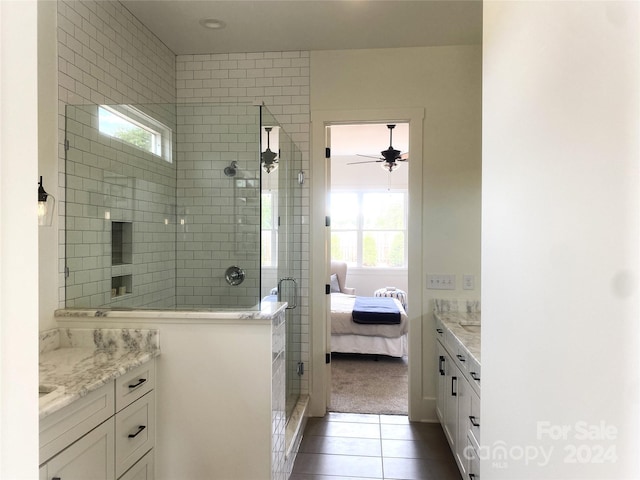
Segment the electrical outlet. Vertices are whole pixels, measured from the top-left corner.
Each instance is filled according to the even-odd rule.
[[[455,290],[456,286],[456,280],[455,275],[451,274],[427,274],[427,289],[448,290]]]
[[[466,290],[474,290],[475,286],[475,279],[474,275],[470,274],[466,274],[464,275],[463,276],[463,289]]]

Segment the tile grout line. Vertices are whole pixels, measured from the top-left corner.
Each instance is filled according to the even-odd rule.
[[[379,420],[379,431],[380,437],[379,435],[380,449],[380,454],[381,472],[381,476],[382,480],[384,480],[385,476],[384,465],[384,457],[382,441],[382,418],[379,414],[378,416]]]

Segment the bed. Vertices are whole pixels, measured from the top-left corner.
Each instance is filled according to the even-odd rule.
[[[340,262],[332,262],[331,267],[332,274],[331,311],[331,351],[338,353],[376,354],[397,357],[407,356],[408,317],[401,303],[394,298],[356,297],[355,289],[346,287],[346,263]],[[375,306],[380,301],[390,302],[396,307],[399,314],[399,323],[381,323],[374,321],[374,323],[359,323],[353,320],[354,305],[362,303]]]

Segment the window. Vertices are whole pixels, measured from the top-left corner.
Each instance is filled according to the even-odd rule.
[[[171,132],[170,128],[134,107],[126,105],[121,105],[116,108],[102,105],[98,107],[98,121],[100,133],[115,138],[163,158],[168,162],[172,163]]]
[[[261,205],[262,211],[261,219],[262,223],[261,230],[261,265],[264,267],[273,267],[277,266],[277,215],[277,204],[276,206],[277,197],[274,192],[268,191],[261,194]]]
[[[331,259],[345,261],[351,266],[366,267],[391,268],[407,267],[406,251],[407,231],[407,192],[381,192],[362,191],[358,192],[331,192]]]

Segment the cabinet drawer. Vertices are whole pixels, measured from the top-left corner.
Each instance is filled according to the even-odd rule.
[[[143,364],[120,377],[116,380],[116,411],[120,411],[127,406],[153,389],[155,381],[155,363],[153,360]]]
[[[110,480],[114,478],[113,450],[114,446],[114,428],[113,417],[106,421],[50,460],[45,464],[46,478],[52,479],[75,480]]]
[[[68,406],[46,417],[40,421],[39,432],[40,452],[39,459],[41,464],[53,456],[104,421],[114,414],[114,391],[113,382],[110,383],[92,392]]]
[[[116,477],[120,476],[130,468],[146,453],[154,446],[155,432],[155,397],[154,392],[150,392],[116,414]]]
[[[468,368],[470,357],[466,349],[458,344],[455,355],[456,359],[455,359],[463,374],[465,374],[468,372]]]
[[[481,370],[480,366],[474,359],[470,357],[468,361],[468,373],[469,381],[475,391],[479,394],[480,392]]]
[[[436,327],[435,332],[436,330],[436,338],[440,340],[443,344],[444,342],[445,330],[442,323],[439,319],[436,318],[435,321]]]
[[[471,402],[469,424],[469,430],[478,445],[481,440],[480,435],[481,422],[480,413],[480,398],[474,391],[470,391],[470,398]]]
[[[154,450],[150,450],[130,469],[118,480],[154,480]]]

